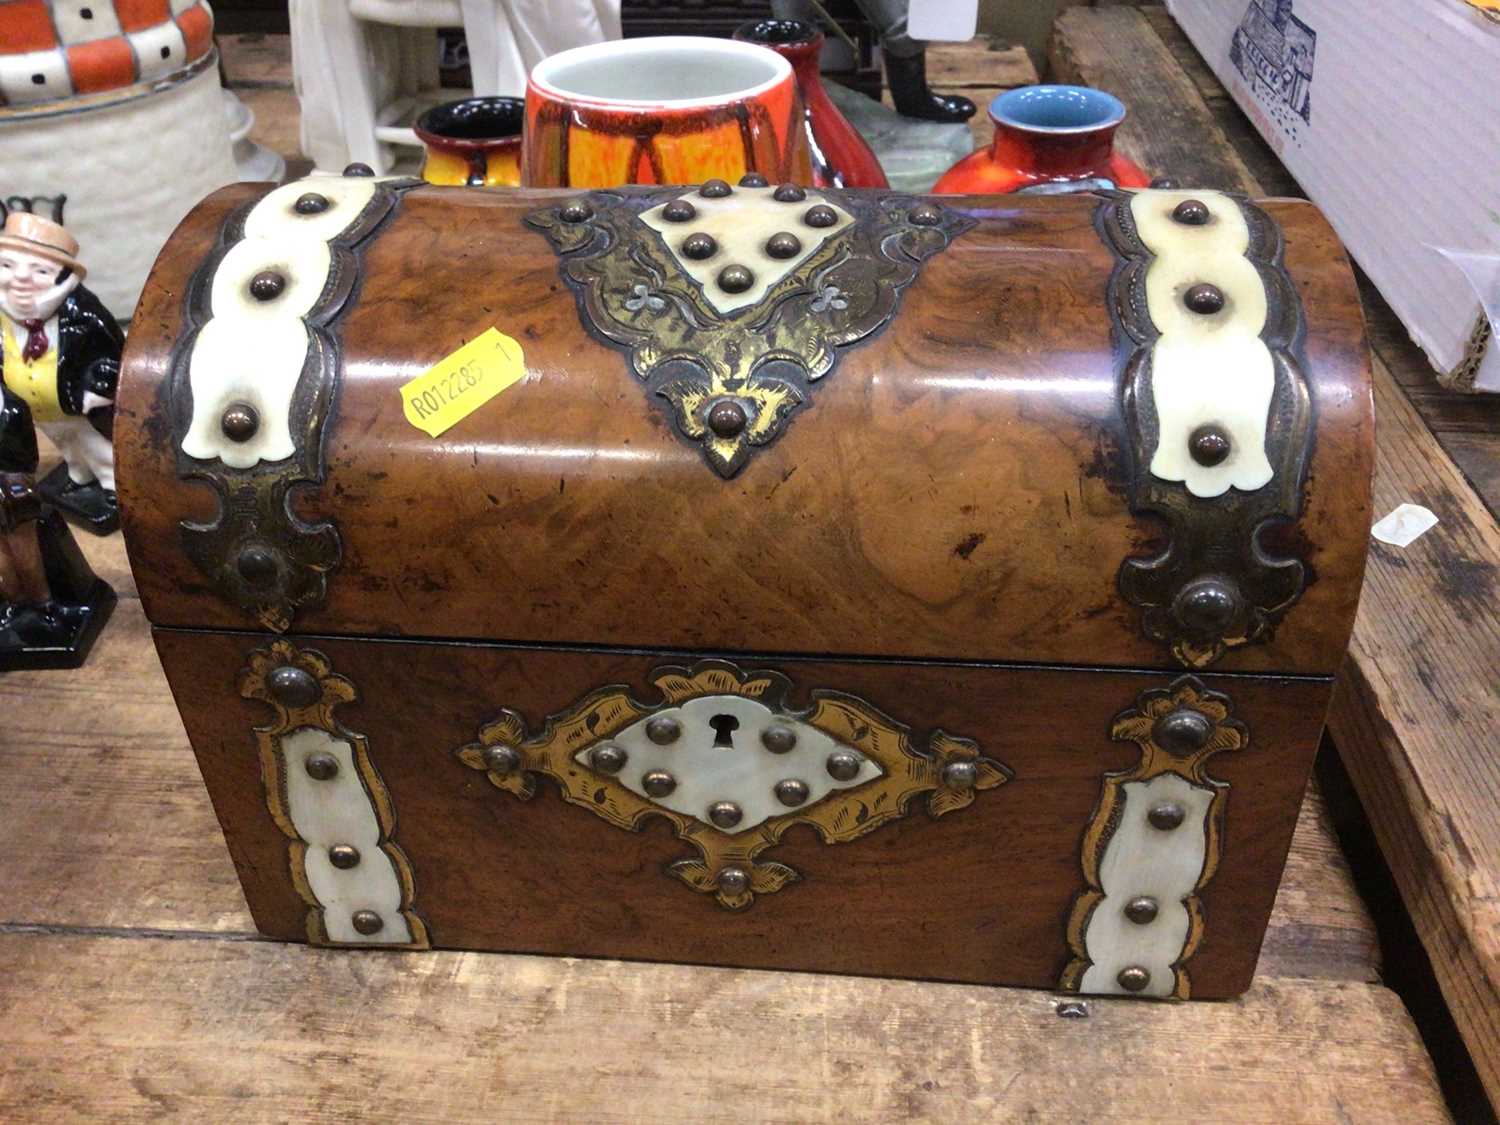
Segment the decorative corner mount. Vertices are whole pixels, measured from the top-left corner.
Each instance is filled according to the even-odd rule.
[[[1154,557],[1124,559],[1117,582],[1124,598],[1143,611],[1142,628],[1189,668],[1206,667],[1235,647],[1264,639],[1304,588],[1303,562],[1274,553],[1259,537],[1268,524],[1297,519],[1314,430],[1310,395],[1299,356],[1304,329],[1300,298],[1282,263],[1283,237],[1271,216],[1244,199],[1213,191],[1154,190],[1108,194],[1096,214],[1102,236],[1119,258],[1109,284],[1110,308],[1121,344],[1120,395],[1129,438],[1131,508],[1164,517],[1171,533],[1168,548]]]
[[[506,710],[480,730],[478,740],[454,751],[462,765],[486,774],[493,785],[524,801],[535,795],[538,776],[555,781],[565,801],[588,810],[616,827],[637,832],[651,816],[663,817],[700,855],[669,863],[668,873],[733,911],[800,878],[790,866],[757,858],[795,824],[809,824],[828,844],[849,842],[907,814],[914,798],[926,792],[928,813],[935,818],[968,806],[979,791],[998,787],[1012,776],[1005,766],[982,755],[974,742],[936,731],[924,752],[912,745],[909,730],[855,696],[815,689],[809,709],[793,711],[784,702],[791,683],[775,671],[744,672],[728,662],[704,661],[691,668],[661,667],[652,678],[663,699],[659,704],[641,704],[623,685],[600,688],[548,720],[534,735],[517,712]]]
[[[726,479],[741,471],[754,451],[779,438],[796,410],[810,405],[813,385],[833,370],[841,350],[869,337],[890,319],[924,262],[975,223],[972,218],[933,202],[904,196],[787,186],[775,188],[712,181],[697,189],[672,188],[637,192],[595,192],[528,215],[526,222],[546,235],[561,259],[560,272],[577,297],[582,321],[594,337],[626,353],[631,370],[651,396],[669,402],[678,434],[699,447],[711,468]]]

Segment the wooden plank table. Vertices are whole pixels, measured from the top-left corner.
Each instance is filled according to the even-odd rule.
[[[115,539],[84,541],[90,558],[123,598],[85,670],[0,676],[0,855],[0,1121],[72,1118],[550,1120],[985,1120],[1440,1121],[1448,1118],[1428,1059],[1400,1000],[1380,984],[1375,938],[1315,791],[1308,794],[1252,990],[1237,1002],[1170,1004],[1090,999],[1086,1018],[1062,1018],[1057,998],[1044,992],[829,976],[470,953],[399,954],[316,950],[261,941],[255,934]],[[261,103],[263,136],[296,137],[284,118],[268,120]]]
[[[1500,396],[1463,395],[1443,389],[1386,304],[1367,286],[1365,303],[1373,347],[1377,422],[1376,513],[1380,517],[1404,501],[1422,504],[1440,517],[1438,526],[1404,550],[1373,542],[1351,650],[1330,716],[1330,728],[1491,1102],[1500,1107],[1500,818],[1500,757],[1493,752],[1500,725],[1500,439]],[[1117,92],[1133,109],[1120,133],[1121,145],[1149,169],[1195,184],[1261,193],[1302,194],[1162,8],[1095,7],[1069,10],[1058,21],[1052,62],[1058,74]]]

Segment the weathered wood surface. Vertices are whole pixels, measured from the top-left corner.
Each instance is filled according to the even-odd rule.
[[[1474,398],[1445,393],[1416,370],[1413,350],[1379,297],[1366,291],[1376,353],[1377,455],[1375,490],[1377,516],[1406,501],[1425,505],[1440,517],[1438,526],[1404,550],[1373,544],[1349,661],[1330,721],[1335,740],[1424,943],[1447,1001],[1492,1100],[1500,1104],[1500,823],[1493,812],[1500,799],[1500,760],[1491,752],[1500,723],[1500,528],[1418,411],[1436,401],[1473,401],[1472,417],[1494,409]],[[1149,166],[1169,167],[1190,184],[1214,174],[1231,178],[1213,183],[1253,192],[1266,190],[1236,147],[1225,151],[1215,115],[1200,91],[1217,83],[1201,64],[1194,80],[1137,92],[1133,118],[1121,132],[1122,145]],[[1160,69],[1172,59],[1170,23],[1127,8],[1068,11],[1061,20],[1053,61],[1060,74],[1121,92],[1136,74]],[[1500,477],[1500,446],[1482,439],[1464,449],[1471,479],[1493,481]],[[1220,113],[1237,113],[1220,90]],[[1171,118],[1156,101],[1171,98]]]
[[[1061,1019],[1047,994],[840,977],[445,953],[416,956],[344,954],[263,943],[12,934],[0,936],[4,1062],[0,1064],[0,1114],[13,1121],[41,1118],[350,1121],[1007,1121],[1422,1122],[1446,1119],[1425,1059],[1391,1042],[1408,1025],[1399,1002],[1385,989],[1352,983],[1264,981],[1240,1004],[1093,1004],[1087,1019]]]

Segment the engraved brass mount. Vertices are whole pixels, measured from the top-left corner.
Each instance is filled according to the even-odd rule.
[[[923,750],[912,744],[909,729],[853,695],[816,689],[805,711],[786,707],[789,680],[774,671],[743,671],[728,662],[704,661],[690,668],[663,667],[652,676],[662,702],[643,704],[624,685],[597,689],[531,733],[521,715],[507,709],[480,730],[478,740],[454,751],[463,765],[486,774],[492,785],[524,801],[533,797],[543,776],[557,785],[563,798],[620,828],[638,831],[650,817],[663,817],[700,855],[669,863],[667,873],[734,911],[800,877],[790,866],[758,858],[794,824],[809,825],[829,844],[850,842],[909,812],[916,797],[927,793],[927,813],[934,818],[965,808],[979,791],[998,787],[1012,776],[1005,766],[980,754],[975,742],[936,730]]]
[[[279,639],[251,654],[238,679],[240,696],[266,703],[275,711],[271,724],[254,728],[268,812],[289,842],[289,870],[294,887],[309,909],[306,918],[307,941],[316,945],[367,945],[385,948],[425,949],[430,946],[427,927],[414,908],[415,885],[410,861],[394,840],[395,814],[389,792],[371,759],[367,737],[344,727],[334,716],[335,708],[358,699],[354,684],[334,672],[326,655]]]
[[[289,495],[296,485],[321,483],[324,478],[323,430],[335,400],[342,367],[336,324],[350,306],[359,273],[360,258],[374,234],[396,208],[403,193],[423,181],[406,179],[376,181],[368,204],[328,244],[328,279],[314,304],[301,318],[308,336],[306,357],[289,404],[288,421],[294,450],[289,457],[236,469],[217,459],[198,459],[182,451],[193,413],[191,366],[195,342],[214,314],[215,277],[231,250],[245,239],[246,222],[259,199],[237,210],[222,227],[216,247],[194,273],[186,293],[184,328],[173,346],[169,398],[179,477],[205,481],[217,494],[220,510],[210,523],[182,522],[179,528],[184,551],[222,597],[253,613],[261,626],[276,632],[287,631],[298,608],[322,604],[329,574],[339,564],[342,548],[338,532],[331,520],[308,524],[293,513]],[[272,309],[286,279],[268,273],[274,283],[272,291],[251,290]],[[226,434],[234,424],[254,429],[255,412],[223,421]],[[352,164],[345,177],[369,176],[369,168]],[[327,201],[315,192],[305,199]]]
[[[1120,397],[1127,428],[1131,510],[1161,516],[1169,527],[1169,545],[1157,555],[1124,559],[1117,578],[1122,597],[1142,610],[1142,628],[1148,636],[1167,645],[1183,665],[1197,669],[1212,664],[1230,649],[1265,639],[1305,587],[1304,563],[1276,549],[1276,531],[1300,515],[1304,480],[1313,438],[1312,407],[1300,357],[1305,327],[1299,295],[1283,264],[1283,237],[1274,219],[1245,199],[1234,197],[1250,231],[1247,256],[1264,284],[1267,314],[1261,337],[1270,353],[1275,381],[1266,430],[1266,453],[1274,474],[1269,484],[1250,492],[1234,490],[1209,498],[1193,496],[1182,483],[1156,478],[1149,468],[1160,437],[1152,392],[1152,348],[1159,335],[1148,310],[1146,278],[1154,258],[1137,231],[1129,193],[1107,193],[1095,216],[1103,239],[1119,258],[1109,284],[1109,304],[1120,345]]]
[[[903,291],[925,262],[976,221],[953,209],[906,196],[825,189],[735,187],[718,181],[700,187],[592,193],[529,215],[525,221],[545,234],[561,258],[560,272],[577,296],[582,322],[596,338],[626,353],[631,370],[652,397],[667,400],[679,435],[700,447],[709,465],[726,479],[741,471],[753,452],[780,437],[795,411],[810,405],[812,387],[834,369],[841,351],[873,335],[893,316]],[[727,239],[689,228],[717,203],[734,201],[737,192],[747,204],[744,220],[771,224],[752,268],[739,261],[717,266]],[[749,304],[736,304],[734,293],[753,294],[765,290]],[[694,263],[701,256],[718,269],[716,274]]]
[[[1086,887],[1075,900],[1065,932],[1071,957],[1059,983],[1062,990],[1149,995],[1186,1000],[1192,988],[1185,963],[1193,956],[1204,934],[1204,917],[1197,895],[1213,876],[1220,862],[1228,784],[1206,774],[1208,762],[1216,753],[1241,751],[1250,744],[1247,726],[1233,718],[1229,697],[1206,689],[1197,678],[1186,674],[1164,689],[1148,689],[1111,723],[1110,738],[1137,744],[1141,757],[1130,769],[1105,774],[1099,800],[1084,835],[1081,860]]]

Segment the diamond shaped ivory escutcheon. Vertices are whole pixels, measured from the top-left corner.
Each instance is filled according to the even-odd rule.
[[[806,190],[804,199],[783,201],[774,198],[777,188],[738,187],[726,196],[704,197],[694,189],[640,214],[641,221],[658,232],[679,268],[701,286],[706,298],[720,314],[728,314],[760,302],[767,292],[810,257],[824,242],[853,223],[852,215],[816,191]],[[750,271],[752,282],[741,291],[732,291],[720,284],[721,270],[737,265]],[[684,252],[684,242],[695,233],[713,239],[713,253],[696,259]],[[796,252],[785,258],[774,257],[767,246],[775,235],[791,235],[800,246]],[[827,226],[814,226],[806,220],[813,208],[829,208],[836,220]],[[666,216],[685,202],[693,211],[690,217],[675,221]]]

